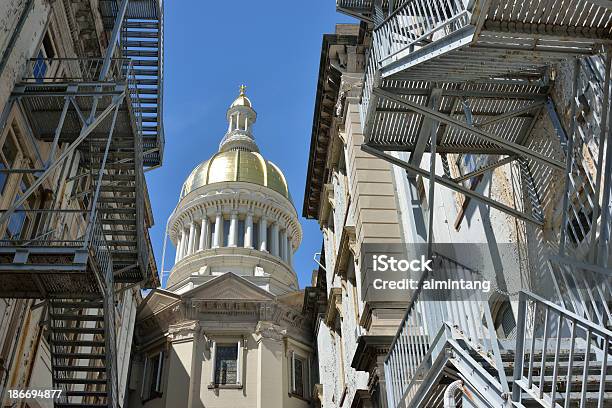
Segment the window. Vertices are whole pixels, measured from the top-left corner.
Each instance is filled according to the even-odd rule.
[[[215,354],[214,385],[224,385],[239,384],[238,377],[238,355],[239,343],[231,343],[229,344],[219,344],[215,346]]]
[[[516,326],[514,315],[510,302],[506,299],[498,311],[495,318],[494,325],[495,329],[497,333],[500,338],[508,338],[512,333]]]
[[[18,156],[19,152],[17,146],[14,133],[12,129],[9,129],[7,136],[0,152],[0,169],[9,169],[14,167],[16,163]],[[0,193],[4,193],[4,189],[6,185],[8,177],[8,173],[2,172],[0,174]]]
[[[259,223],[254,221],[253,225],[252,234],[252,242],[253,248],[258,249],[260,248],[259,235]]]
[[[238,223],[238,229],[237,246],[240,247],[244,247],[245,239],[245,220],[239,220]]]
[[[266,235],[266,239],[267,245],[266,243],[267,248],[266,248],[268,252],[271,252],[272,244],[272,229],[270,226],[267,228]]]
[[[35,193],[28,197],[27,201],[16,209],[9,219],[2,234],[3,239],[13,240],[26,239],[30,229],[32,213],[26,210],[36,208],[36,203],[39,195]],[[23,158],[23,152],[18,141],[23,137],[16,122],[14,122],[7,128],[0,152],[0,168],[7,169],[26,167]],[[7,205],[18,200],[31,185],[31,176],[19,173],[11,174],[4,172],[0,174],[0,191],[2,195],[3,202]]]
[[[231,220],[223,220],[223,240],[221,245],[219,246],[227,247],[229,244],[230,221]]]
[[[159,397],[162,395],[162,383],[161,383],[163,371],[164,354],[162,350],[158,353],[150,356],[145,359],[144,368],[144,375],[141,395],[142,399],[146,400]]]
[[[566,226],[566,231],[569,241],[575,245],[582,243],[589,234],[591,230],[591,224],[593,213],[592,204],[595,195],[594,190],[590,182],[584,173],[582,166],[578,166],[577,170],[581,176],[577,180],[584,180],[582,183],[574,182],[575,186],[570,201],[568,211],[568,218]]]
[[[291,394],[292,394],[306,399],[307,395],[306,391],[309,389],[307,366],[308,368],[307,360],[303,357],[299,355],[293,350],[291,353]]]
[[[49,59],[54,58],[56,54],[52,39],[49,31],[47,31],[44,36],[41,46],[36,57],[36,60],[33,67],[33,75],[37,83],[42,83],[46,75],[49,68],[50,63]]]

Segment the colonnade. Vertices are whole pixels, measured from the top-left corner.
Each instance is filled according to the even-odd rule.
[[[269,253],[280,258],[291,266],[293,253],[291,241],[292,237],[284,226],[275,221],[262,216],[255,218],[252,213],[242,214],[234,211],[228,214],[217,211],[214,217],[204,216],[200,220],[194,219],[187,225],[182,227],[178,234],[175,261],[178,262],[185,257],[194,253],[208,249],[223,247],[242,247],[255,249]]]

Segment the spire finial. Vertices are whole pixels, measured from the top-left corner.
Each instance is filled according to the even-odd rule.
[[[242,84],[239,89],[240,89],[240,96],[245,96],[246,86],[243,84]]]

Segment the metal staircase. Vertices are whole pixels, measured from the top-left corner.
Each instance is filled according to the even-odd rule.
[[[63,394],[60,402],[55,405],[59,408],[70,407],[109,407],[107,399],[110,394],[106,391],[109,386],[106,359],[108,353],[105,340],[105,325],[103,300],[90,300],[74,299],[69,301],[63,300],[53,300],[50,304],[50,322],[49,327],[52,358],[53,382],[63,388]]]
[[[553,237],[538,241],[540,265],[532,265],[532,284],[513,299],[519,306],[515,339],[499,338],[492,328],[489,306],[473,294],[466,299],[443,297],[443,301],[419,290],[411,296],[411,302],[384,365],[389,407],[443,407],[443,393],[454,380],[463,380],[463,392],[456,398],[457,406],[494,407],[612,407],[612,281],[610,255],[612,227],[612,139],[609,131],[612,21],[612,4],[597,0],[544,1],[455,0],[337,0],[337,10],[363,20],[371,40],[360,104],[361,121],[364,133],[364,151],[405,169],[410,179],[429,179],[427,252],[434,255],[436,248],[433,232],[436,184],[462,195],[466,207],[471,199],[516,218],[535,232],[544,225]],[[514,207],[480,193],[476,187],[484,175],[503,166],[516,167],[524,191],[514,192]],[[558,64],[565,65],[571,89],[570,107],[555,107],[555,84],[561,71]],[[447,155],[463,155],[473,158],[471,169],[457,177],[450,174]],[[532,132],[540,117],[551,123],[559,140],[532,140]],[[425,154],[442,159],[444,176],[436,172],[436,160],[429,160],[429,168],[420,167]],[[409,152],[409,159],[403,159],[388,152]],[[550,194],[551,187],[560,187],[561,195]],[[554,207],[558,208],[560,216],[552,216]],[[529,291],[547,292],[545,297]]]
[[[10,207],[0,209],[0,226],[22,225],[19,234],[5,234],[0,240],[0,297],[46,299],[48,307],[48,337],[51,354],[53,387],[62,390],[61,397],[55,401],[55,407],[118,407],[118,394],[115,293],[134,284],[142,288],[156,287],[159,283],[148,230],[152,223],[143,169],[160,166],[163,155],[163,127],[161,121],[163,7],[157,0],[103,0],[94,3],[80,2],[78,9],[101,15],[109,35],[106,56],[98,57],[32,59],[25,67],[23,77],[16,85],[0,120],[0,126],[4,127],[11,108],[17,104],[24,113],[33,137],[42,149],[35,157],[22,163],[19,168],[7,169],[8,174],[28,174],[27,181]]]

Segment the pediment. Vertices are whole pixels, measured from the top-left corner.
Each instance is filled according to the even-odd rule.
[[[181,295],[184,299],[201,300],[209,301],[210,300],[235,300],[258,301],[267,301],[274,300],[274,295],[243,278],[230,272],[228,272],[211,280]]]
[[[137,315],[137,319],[141,320],[158,313],[172,306],[181,302],[180,296],[163,289],[154,289],[148,294],[140,305]]]

